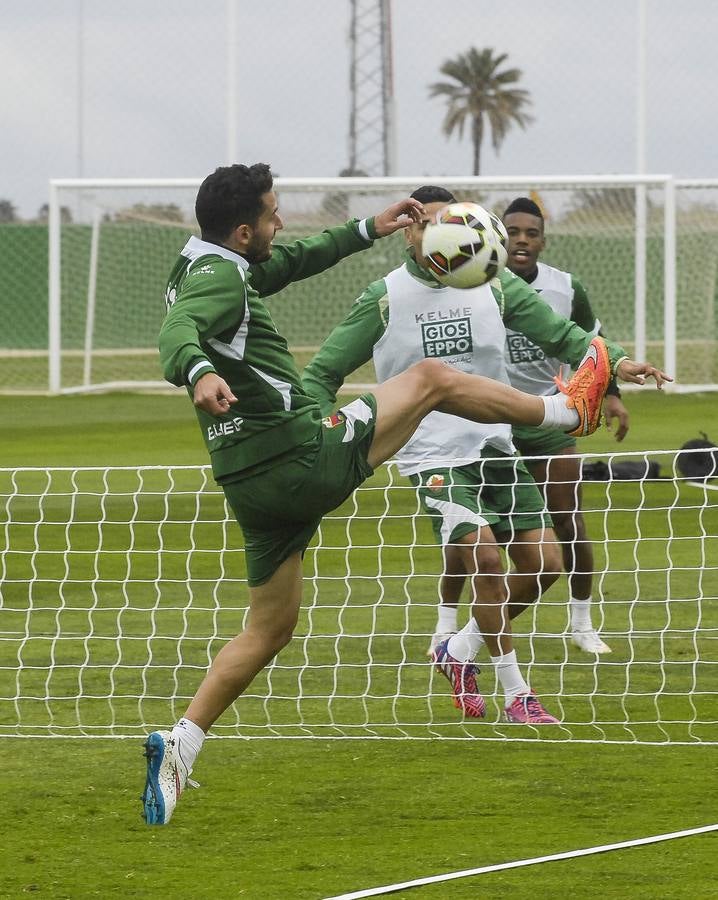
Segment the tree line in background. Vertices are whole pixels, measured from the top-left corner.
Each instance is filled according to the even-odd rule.
[[[15,206],[9,199],[0,199],[0,224],[7,224],[23,222],[34,224],[47,224],[49,217],[49,204],[43,204],[39,209],[36,216],[31,219],[21,219],[18,214]],[[62,206],[60,212],[62,224],[71,223],[73,220],[71,211],[68,207]]]
[[[105,213],[102,217],[102,222],[129,222],[136,221],[184,224],[186,220],[180,207],[175,204],[147,204],[139,203],[113,213]],[[12,201],[0,198],[0,224],[17,223],[23,222],[27,224],[47,224],[49,219],[49,204],[42,204],[35,218],[27,220],[21,220]],[[71,224],[73,220],[72,212],[68,206],[60,206],[60,216],[62,224]]]

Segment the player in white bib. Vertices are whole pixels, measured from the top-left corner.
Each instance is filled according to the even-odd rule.
[[[573,437],[557,429],[540,431],[529,426],[514,426],[513,440],[533,477],[543,490],[554,527],[562,546],[563,560],[569,583],[572,642],[587,653],[610,654],[610,648],[599,635],[591,616],[593,559],[592,545],[587,535],[582,509],[580,462],[576,456],[576,443]],[[553,310],[577,323],[585,330],[598,334],[600,327],[583,286],[574,275],[545,264],[538,259],[545,246],[544,217],[539,206],[530,198],[518,197],[506,208],[503,218],[509,236],[508,267],[533,287]],[[526,336],[513,331],[507,331],[506,368],[513,386],[532,395],[549,396],[558,393],[555,378],[562,375],[562,361],[548,356]],[[629,428],[629,417],[614,377],[609,385],[603,407],[604,416],[609,426],[616,420],[616,440],[622,441]]]

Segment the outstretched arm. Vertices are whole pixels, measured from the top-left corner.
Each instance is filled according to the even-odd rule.
[[[624,357],[615,368],[616,375],[625,381],[637,384],[644,385],[646,377],[653,377],[659,390],[665,382],[672,382],[673,378],[657,368],[648,363],[640,363]]]
[[[249,269],[252,285],[262,297],[273,295],[292,282],[299,281],[320,273],[335,265],[346,257],[371,247],[374,240],[391,234],[420,219],[423,212],[423,205],[410,197],[393,204],[381,213],[368,219],[350,221],[343,225],[332,227],[318,234],[286,244],[276,244],[268,261],[251,265]]]
[[[502,295],[496,299],[505,304],[502,313],[505,324],[530,338],[549,355],[576,366],[589,346],[593,335],[585,331],[572,321],[558,314],[527,284],[507,270],[500,274],[500,287]],[[608,350],[612,373],[626,381],[643,385],[646,377],[654,377],[659,388],[665,382],[673,379],[649,363],[639,363],[628,359],[622,347],[606,338],[602,338]]]
[[[524,335],[540,347],[548,356],[555,357],[574,366],[578,365],[586,351],[594,334],[592,330],[585,330],[578,324],[554,311],[531,286],[508,270],[504,270],[499,277],[499,284],[494,289],[502,310],[502,318],[507,327]],[[606,340],[613,373],[616,363],[626,355],[622,347]]]

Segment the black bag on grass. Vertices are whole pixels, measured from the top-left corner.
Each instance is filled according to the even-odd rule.
[[[645,458],[640,460],[633,460],[614,462],[609,463],[612,480],[652,480],[661,478],[659,462]]]
[[[678,470],[684,477],[697,480],[718,476],[718,445],[710,441],[705,432],[700,432],[703,438],[690,440],[684,444],[676,458],[676,466]]]
[[[582,479],[586,481],[605,481],[612,480],[616,481],[651,480],[661,478],[660,469],[660,463],[645,458],[636,460],[618,461],[611,460],[607,463],[603,461],[597,461],[590,463],[584,463],[582,467]]]

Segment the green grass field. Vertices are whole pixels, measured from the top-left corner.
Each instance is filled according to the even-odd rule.
[[[590,532],[609,541],[597,557],[608,572],[601,586],[608,630],[633,637],[612,640],[614,655],[600,667],[602,701],[593,694],[595,667],[552,636],[564,628],[565,585],[555,586],[535,614],[540,637],[520,639],[520,656],[535,648],[542,691],[561,694],[557,663],[564,663],[566,698],[561,706],[575,736],[600,742],[594,717],[619,723],[603,730],[611,740],[688,741],[693,745],[569,743],[565,731],[542,741],[460,740],[209,740],[195,773],[203,789],[186,795],[168,829],[148,829],[139,817],[143,770],[140,738],[84,740],[3,737],[0,746],[4,807],[0,898],[34,893],[48,897],[150,897],[163,890],[184,897],[320,898],[409,879],[708,825],[718,821],[712,778],[717,748],[701,742],[718,740],[715,691],[718,656],[717,512],[715,496],[665,480],[651,485],[586,485]],[[329,718],[325,699],[309,702],[303,712],[318,734],[340,733],[368,709],[375,723],[396,714],[417,724],[416,733],[463,737],[500,734],[500,728],[458,724],[443,685],[434,680],[432,703],[426,701],[425,632],[431,629],[438,557],[420,520],[416,555],[409,546],[410,491],[400,492],[381,530],[372,520],[384,505],[384,483],[379,475],[358,509],[367,522],[352,540],[367,545],[347,558],[357,578],[346,593],[347,548],[341,512],[323,535],[323,550],[309,552],[305,570],[320,572],[307,586],[307,607],[294,644],[281,655],[271,686],[288,699],[271,703],[271,718],[296,735],[296,690],[323,695],[326,677],[304,666],[311,609],[312,663],[332,660],[337,619],[348,634],[339,652],[378,687],[370,703],[356,677],[343,682]],[[91,624],[99,636],[117,625],[118,602],[112,592],[73,596],[71,604],[42,591],[44,609],[20,651],[13,636],[29,602],[21,586],[23,557],[5,553],[0,698],[17,683],[13,659],[29,667],[22,688],[28,697],[67,696],[65,702],[24,701],[19,708],[0,702],[0,727],[13,725],[13,715],[38,728],[104,720],[110,707],[125,721],[165,722],[173,694],[189,695],[206,659],[206,583],[213,561],[191,553],[190,576],[200,612],[183,623],[169,603],[157,627],[184,635],[179,655],[197,668],[161,673],[177,656],[177,646],[157,650],[158,674],[148,676],[156,703],[102,699],[109,685],[134,686],[119,679],[115,656],[99,657],[115,681],[101,667],[77,680],[84,659],[102,648],[82,640],[65,648],[43,639],[60,620],[69,633]],[[109,395],[59,398],[0,398],[3,432],[0,467],[198,465],[206,459],[186,396]],[[414,889],[419,897],[708,897],[717,876],[714,833],[663,844]],[[626,396],[634,427],[622,446],[603,431],[581,445],[586,452],[674,449],[714,422],[715,396],[663,396],[649,390]],[[242,723],[266,724],[266,676],[261,676],[242,707]],[[241,622],[237,600],[221,594],[212,633],[223,639]],[[66,558],[82,577],[80,548],[98,540],[89,505],[86,525]],[[104,549],[127,549],[125,524],[119,514]],[[26,575],[48,589],[58,576],[51,554],[44,570]],[[21,548],[28,532],[5,527],[3,550]],[[377,578],[377,541],[397,545]],[[124,614],[122,633],[142,635],[143,620]],[[158,577],[147,556],[122,564]],[[185,546],[186,528],[165,533],[179,554]],[[108,561],[94,583],[118,579],[118,573]],[[175,571],[179,603],[185,603],[184,566]],[[156,551],[150,528],[135,526],[148,549]],[[46,549],[63,545],[57,529],[49,528]],[[229,712],[224,731],[237,734],[237,717]],[[241,591],[242,565],[228,574]],[[78,687],[98,698],[75,703]],[[141,610],[146,599],[139,589],[131,605]],[[209,525],[197,543],[216,539]],[[712,538],[686,540],[697,528]],[[630,605],[625,597],[636,594],[648,602]],[[606,532],[605,507],[615,509]],[[637,518],[636,505],[651,513]]]

